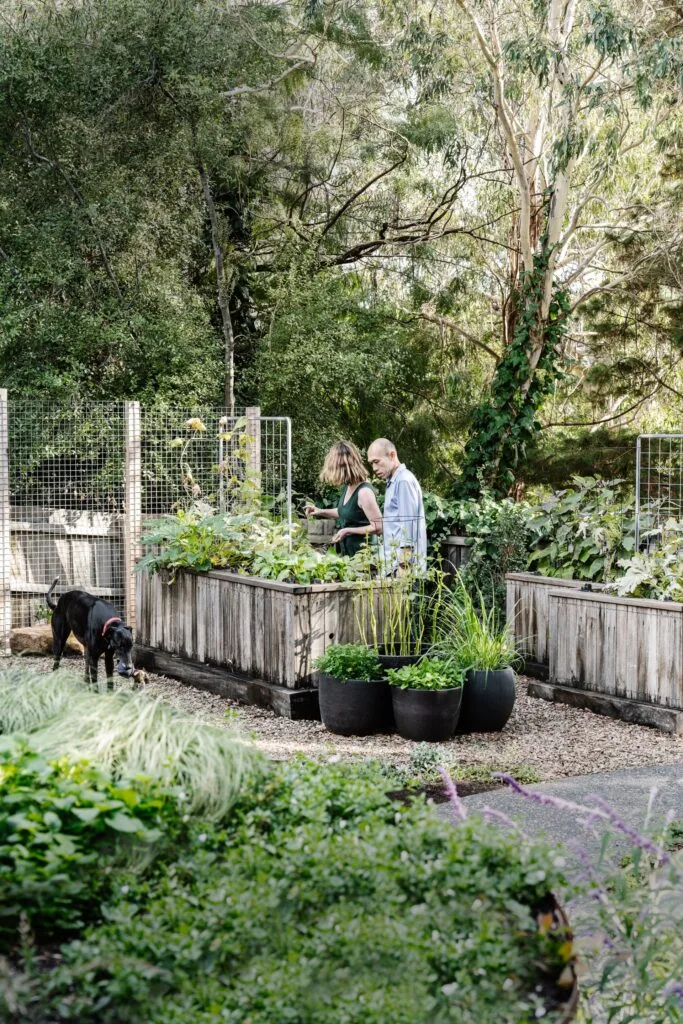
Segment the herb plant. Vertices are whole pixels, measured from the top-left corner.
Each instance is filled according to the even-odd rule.
[[[301,525],[293,525],[290,539],[287,523],[275,521],[262,512],[246,512],[235,514],[212,513],[202,516],[191,510],[149,522],[142,542],[152,548],[137,564],[136,570],[154,572],[166,569],[173,577],[178,570],[185,568],[200,572],[218,568],[274,580],[303,584],[368,579],[374,563],[371,551],[361,550],[351,559],[337,555],[334,551],[318,552],[307,542]]]
[[[370,681],[380,678],[382,674],[382,667],[375,651],[364,646],[356,644],[339,644],[328,647],[324,654],[317,659],[314,666],[319,672],[332,676],[341,681],[355,680],[362,681]]]
[[[609,588],[619,595],[642,598],[661,599],[683,602],[683,524],[671,519],[663,527],[661,543],[649,552],[636,553],[631,559],[620,559],[618,563],[623,572]]]
[[[438,659],[425,657],[415,664],[389,670],[387,674],[390,685],[405,689],[413,689],[435,691],[460,687],[464,684],[465,670],[452,661],[443,661]]]

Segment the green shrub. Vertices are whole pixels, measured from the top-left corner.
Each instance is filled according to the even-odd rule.
[[[439,548],[449,534],[466,535],[471,542],[468,551],[468,559],[461,571],[464,579],[473,591],[479,590],[484,596],[488,607],[495,607],[501,616],[505,612],[505,573],[526,570],[528,561],[530,538],[528,525],[532,512],[531,506],[524,502],[518,503],[508,499],[496,499],[486,491],[476,500],[448,500],[427,492],[425,496],[425,514],[429,539],[434,549]]]
[[[116,781],[88,763],[47,762],[20,739],[5,737],[0,742],[0,948],[14,945],[22,915],[39,938],[46,939],[79,929],[85,921],[97,916],[101,900],[107,896],[115,879],[111,868],[135,864],[139,867],[159,853],[162,840],[167,846],[182,834],[184,806],[177,793],[142,778]]]
[[[368,681],[380,678],[382,674],[382,667],[378,657],[376,651],[357,644],[339,644],[328,647],[324,654],[315,661],[315,668],[320,672],[332,676],[341,681],[351,680]]]
[[[634,496],[621,480],[604,481],[591,477],[574,477],[575,488],[556,492],[543,502],[534,512],[529,523],[532,539],[529,567],[545,575],[599,582],[605,581],[615,576],[618,559],[629,557],[634,551],[635,507]]]
[[[542,843],[511,837],[475,819],[457,828],[437,818],[421,799],[397,812],[371,771],[344,765],[321,768],[299,763],[275,768],[272,777],[236,803],[225,829],[207,829],[165,874],[115,902],[103,924],[61,949],[64,965],[41,979],[30,1019],[36,1024],[55,1018],[87,1024],[216,1024],[273,1024],[291,1020],[297,1024],[422,1024],[426,1019],[437,1024],[508,1024],[557,1019],[550,992],[567,956],[560,933],[541,933],[532,912],[561,881],[551,851]]]
[[[404,689],[408,688],[434,691],[463,686],[465,671],[454,662],[444,661],[434,658],[425,657],[415,664],[389,670],[387,674],[390,685]]]
[[[461,569],[462,579],[472,594],[483,596],[487,609],[494,609],[499,622],[504,620],[506,600],[506,573],[525,571],[528,563],[530,542],[529,523],[532,508],[526,503],[516,503],[508,499],[497,501],[485,494],[479,502],[468,503],[463,518],[466,535],[472,539],[468,559]]]

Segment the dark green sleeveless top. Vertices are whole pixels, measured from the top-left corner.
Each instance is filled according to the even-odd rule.
[[[337,509],[338,513],[337,528],[367,526],[370,522],[358,502],[358,496],[362,488],[371,487],[370,483],[364,482],[359,485],[345,504],[344,499],[347,489],[347,485],[343,486],[340,492]],[[366,544],[368,537],[353,534],[345,538],[335,546],[338,553],[347,556],[352,556]]]

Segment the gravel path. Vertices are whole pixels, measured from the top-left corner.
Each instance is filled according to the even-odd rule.
[[[652,765],[683,763],[683,739],[661,733],[653,729],[612,720],[586,711],[529,697],[526,693],[527,680],[521,676],[518,681],[517,700],[511,719],[502,733],[457,737],[441,745],[447,752],[449,761],[463,765],[483,765],[514,772],[516,766],[523,765],[535,770],[542,781],[586,774]],[[289,758],[299,752],[314,758],[338,757],[352,759],[375,757],[392,764],[407,764],[415,744],[397,736],[339,737],[327,732],[320,722],[295,722],[276,716],[268,710],[243,706],[169,678],[154,675],[149,677],[146,692],[214,724],[235,725],[254,740],[268,755],[278,759]],[[49,658],[14,657],[8,663],[42,671],[50,671]],[[81,673],[81,659],[70,659],[62,664]]]

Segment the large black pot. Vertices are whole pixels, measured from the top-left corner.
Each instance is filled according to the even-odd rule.
[[[330,675],[320,673],[317,678],[321,720],[329,731],[342,735],[369,735],[379,732],[390,731],[392,727],[391,695],[386,680],[368,681],[351,680],[342,681]]]
[[[436,691],[407,688],[391,687],[391,691],[394,719],[397,730],[402,737],[416,741],[439,742],[451,738],[455,733],[459,715],[463,690],[461,686]]]
[[[461,711],[457,729],[458,733],[491,732],[503,730],[513,710],[516,695],[514,671],[510,668],[491,671],[470,670],[466,675]]]

